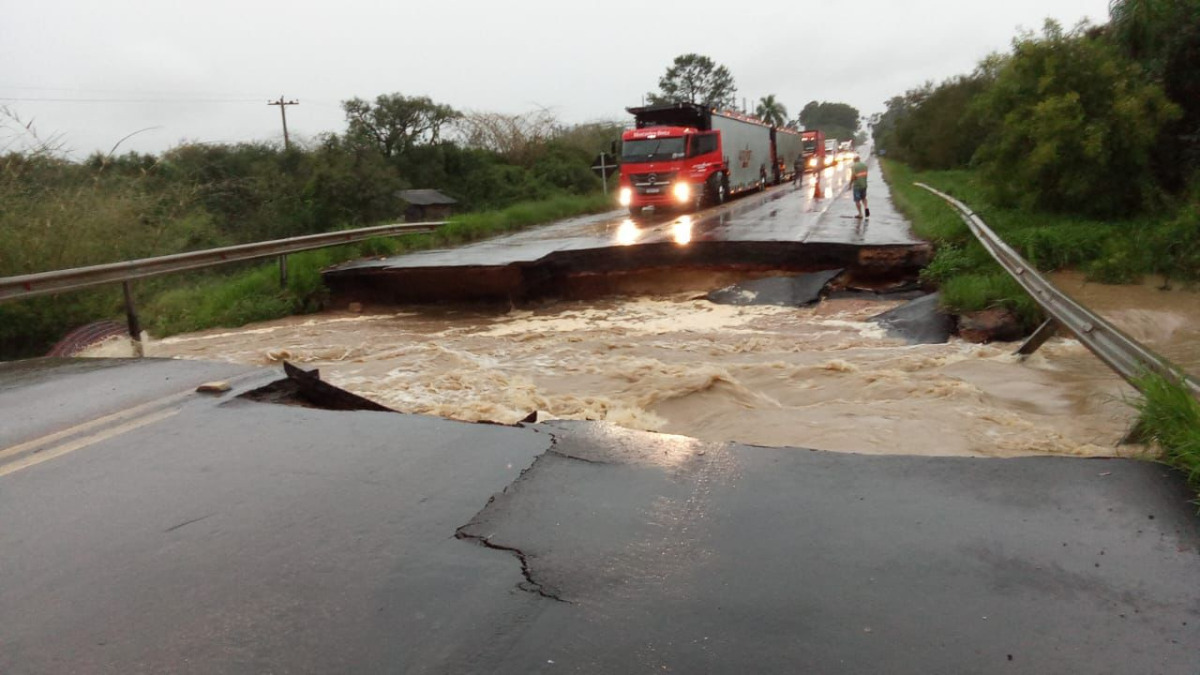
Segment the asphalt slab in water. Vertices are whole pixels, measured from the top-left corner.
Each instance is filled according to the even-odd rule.
[[[591,423],[557,423],[529,428],[457,423],[428,417],[374,412],[341,413],[223,398],[189,396],[174,415],[0,478],[0,673],[112,672],[480,672],[1193,673],[1200,612],[1200,524],[1180,476],[1155,464],[1123,460],[884,457],[709,443]],[[10,396],[29,386],[56,386],[82,400],[102,385],[75,377],[33,378],[27,365],[22,380],[3,382]]]

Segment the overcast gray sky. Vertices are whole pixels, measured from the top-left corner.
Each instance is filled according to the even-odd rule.
[[[740,95],[752,100],[774,93],[794,116],[808,100],[848,102],[865,114],[882,111],[884,100],[918,84],[970,71],[983,55],[1006,48],[1020,27],[1038,29],[1048,15],[1070,26],[1084,17],[1101,24],[1107,17],[1107,0],[799,0],[779,2],[535,0],[426,2],[351,0],[329,2],[258,0],[32,0],[0,2],[0,104],[34,126],[43,137],[57,136],[76,157],[110,147],[127,134],[153,126],[125,142],[119,149],[158,152],[183,142],[279,141],[282,137],[278,108],[265,103],[282,95],[301,102],[287,109],[293,139],[345,129],[339,101],[393,92],[427,96],[460,109],[519,113],[545,106],[566,122],[627,118],[623,108],[640,103],[676,55],[689,52],[705,54],[732,70]],[[13,125],[0,132],[0,150],[13,144]]]

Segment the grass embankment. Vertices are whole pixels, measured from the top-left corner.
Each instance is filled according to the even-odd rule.
[[[986,252],[952,208],[940,198],[912,184],[920,181],[958,198],[972,208],[1003,239],[1036,268],[1045,271],[1072,268],[1084,270],[1092,280],[1105,283],[1129,283],[1151,274],[1162,275],[1166,281],[1200,282],[1200,215],[1193,206],[1167,216],[1151,216],[1119,221],[1103,221],[1062,214],[1045,213],[998,207],[989,202],[976,174],[967,170],[917,172],[902,163],[885,160],[881,162],[897,207],[909,218],[917,235],[934,243],[938,251],[921,278],[941,288],[943,307],[957,314],[1002,306],[1014,311],[1030,328],[1042,318],[1038,307]]]
[[[968,170],[917,172],[898,162],[882,161],[896,206],[910,218],[915,234],[936,244],[936,257],[922,273],[924,279],[941,287],[943,305],[952,312],[966,312],[1001,306],[1012,310],[1030,325],[1040,319],[1041,310],[975,240],[959,215],[940,198],[912,184],[924,182],[965,202],[1014,249],[1040,269],[1082,268],[1095,282],[1128,283],[1148,274],[1162,275],[1167,282],[1195,283],[1200,277],[1200,220],[1193,205],[1172,216],[1111,222],[1001,208],[989,204],[974,174]],[[1137,383],[1144,396],[1133,401],[1144,436],[1159,446],[1162,461],[1185,472],[1192,488],[1200,493],[1200,403],[1178,382],[1150,374]]]
[[[612,200],[604,195],[583,196],[562,196],[542,201],[519,203],[502,210],[462,214],[454,217],[435,233],[394,238],[376,238],[356,244],[309,251],[289,256],[287,287],[280,289],[277,264],[270,263],[227,277],[209,279],[158,293],[146,303],[144,312],[148,329],[158,337],[215,327],[236,327],[252,322],[317,311],[324,306],[328,294],[321,277],[321,270],[334,264],[368,256],[393,255],[432,248],[458,245],[577,215],[602,212],[612,208]]]
[[[467,213],[452,217],[448,224],[435,233],[368,240],[360,243],[298,253],[288,256],[288,284],[281,289],[277,264],[273,262],[212,269],[197,273],[166,276],[135,284],[139,312],[144,328],[157,337],[215,327],[237,327],[247,323],[320,310],[329,296],[319,273],[328,266],[366,256],[390,255],[426,249],[458,245],[572,216],[601,212],[614,208],[610,197],[599,194],[584,196],[560,196],[544,200],[520,203],[501,210]],[[120,286],[114,286],[57,297],[0,305],[0,359],[40,355],[62,334],[81,323],[102,318],[122,318]]]
[[[1200,402],[1177,382],[1158,375],[1147,375],[1140,380],[1138,386],[1144,396],[1131,404],[1139,411],[1139,425],[1144,437],[1158,445],[1162,452],[1161,461],[1184,472],[1192,489],[1200,493]]]

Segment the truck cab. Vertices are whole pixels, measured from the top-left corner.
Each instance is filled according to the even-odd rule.
[[[838,139],[825,139],[825,165],[830,166],[835,165],[840,159],[838,155]]]
[[[719,167],[722,163],[722,147],[720,133],[713,131],[703,131],[688,127],[650,127],[628,131],[623,135],[619,195],[620,202],[634,214],[649,206],[660,208],[686,208],[700,205],[710,174],[709,167]],[[725,194],[723,186],[718,186],[719,200],[723,202]]]
[[[802,156],[803,170],[807,173],[819,172],[826,166],[825,157],[825,141],[823,132],[816,130],[802,131]]]
[[[775,172],[774,130],[770,125],[739,113],[718,110],[694,103],[683,102],[627,109],[635,118],[635,128],[623,133],[618,199],[635,216],[645,207],[697,210],[707,204],[722,204],[729,195],[747,191],[764,189]]]

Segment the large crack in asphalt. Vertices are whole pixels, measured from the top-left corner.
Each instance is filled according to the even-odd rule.
[[[457,530],[455,534],[456,539],[472,541],[488,549],[508,552],[514,555],[519,561],[525,581],[517,586],[523,590],[533,593],[545,598],[568,604],[575,604],[570,601],[562,598],[558,591],[548,587],[535,579],[529,560],[530,556],[520,549],[495,543],[490,538],[465,532],[463,528],[470,527],[470,522]]]
[[[698,441],[641,432],[621,431],[605,423],[564,421],[551,421],[544,427],[529,430],[549,436],[549,444],[515,479],[489,498],[486,504],[466,523],[455,530],[454,538],[474,543],[485,548],[509,553],[519,561],[523,581],[516,584],[521,590],[558,602],[575,605],[578,599],[568,597],[570,588],[560,588],[558,584],[570,582],[555,575],[562,572],[561,552],[549,551],[547,560],[539,562],[539,554],[520,536],[521,526],[515,515],[525,512],[539,502],[530,500],[530,495],[539,493],[538,483],[562,470],[561,462],[599,467],[636,466],[665,470],[673,474],[681,471],[689,476],[683,480],[691,486],[684,497],[676,496],[678,513],[669,511],[671,500],[655,502],[655,510],[648,517],[656,524],[654,536],[661,538],[663,532],[685,532],[695,518],[688,515],[704,502],[714,467],[723,467],[723,461],[710,451],[721,448],[725,444],[708,444]],[[703,464],[686,470],[681,462],[681,451]],[[674,543],[655,540],[652,547],[660,552],[672,549]]]
[[[517,585],[520,589],[554,601],[569,604],[575,604],[563,598],[558,590],[536,579],[530,560],[533,556],[518,548],[494,542],[490,536],[472,533],[467,530],[482,523],[485,512],[494,505],[498,496],[507,494],[548,455],[575,459],[555,450],[559,440],[555,434],[549,432],[550,443],[544,453],[540,455],[497,495],[492,495],[482,509],[474,515],[470,521],[456,529],[454,537],[459,540],[469,541],[489,549],[508,552],[519,561],[524,582]],[[535,429],[535,433],[541,433]]]

